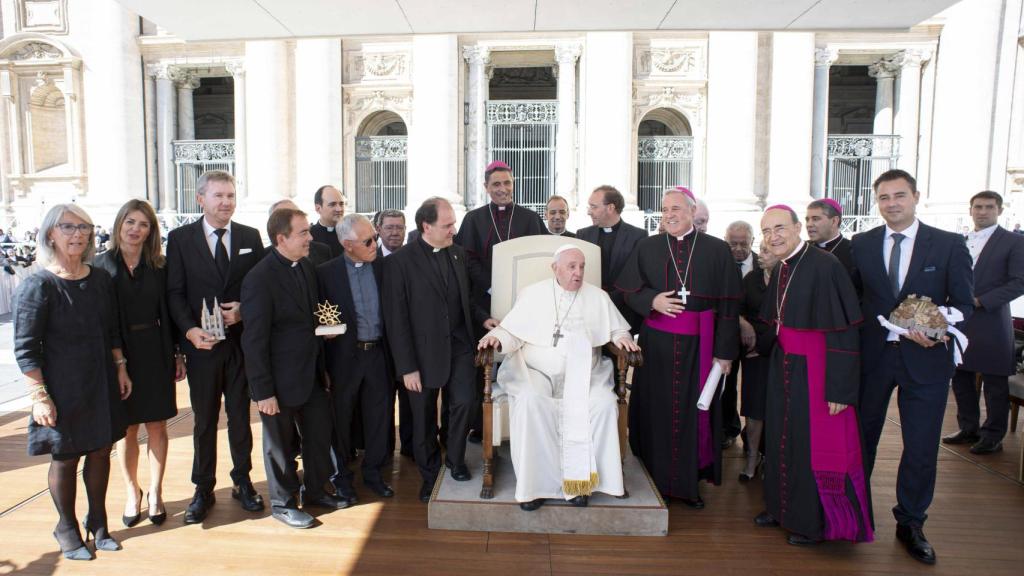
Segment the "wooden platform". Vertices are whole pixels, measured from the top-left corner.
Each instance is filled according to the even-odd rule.
[[[191,423],[186,386],[179,385],[180,416],[170,426],[171,444],[165,494],[169,518],[161,528],[144,521],[130,530],[112,523],[113,533],[123,543],[124,551],[100,554],[96,561],[73,563],[62,559],[50,534],[57,518],[46,489],[47,458],[25,456],[25,412],[0,415],[0,574],[101,574],[105,576],[178,573],[207,574],[498,574],[839,574],[1020,575],[1024,571],[1024,488],[1015,481],[1022,432],[1007,438],[1004,453],[983,459],[970,455],[965,448],[941,448],[936,496],[925,531],[938,552],[939,564],[931,568],[912,561],[894,539],[895,523],[889,511],[895,502],[895,477],[901,444],[894,406],[884,434],[873,484],[874,506],[878,522],[876,543],[855,545],[838,542],[807,549],[788,546],[781,530],[755,528],[751,520],[761,509],[761,483],[739,484],[736,479],[742,461],[739,445],[727,450],[723,486],[702,488],[708,508],[698,512],[675,505],[669,508],[669,535],[665,538],[466,532],[427,529],[427,507],[417,500],[419,476],[411,460],[395,455],[392,482],[398,494],[385,502],[362,489],[360,504],[351,509],[318,515],[322,525],[307,531],[292,530],[273,520],[267,512],[253,515],[242,511],[229,496],[226,432],[221,429],[216,507],[203,525],[184,526],[181,518],[193,491],[189,479],[192,456]],[[119,519],[124,501],[124,487],[114,464],[108,498],[109,517]],[[260,453],[260,427],[254,413],[255,444],[253,481],[265,496],[266,486]],[[947,433],[955,427],[954,405],[951,397],[944,428]],[[80,514],[84,514],[84,494],[79,496]]]

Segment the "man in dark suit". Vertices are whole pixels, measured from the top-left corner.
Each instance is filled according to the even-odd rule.
[[[549,199],[546,205],[545,212],[545,221],[549,234],[573,238],[577,237],[574,233],[566,230],[566,223],[569,216],[569,209],[567,200],[563,196],[553,195]]]
[[[742,278],[751,273],[761,275],[762,271],[757,259],[752,252],[754,237],[753,227],[747,222],[742,220],[733,222],[726,228],[725,239]],[[740,369],[734,369],[727,375],[721,398],[723,434],[722,447],[727,448],[732,445],[741,431],[740,415],[737,408],[738,392],[738,384]],[[738,358],[743,359],[756,343],[756,336],[752,325],[740,316],[739,320],[741,337]]]
[[[889,170],[874,181],[875,201],[886,224],[856,236],[852,241],[852,254],[862,288],[862,307],[865,323],[861,331],[862,380],[860,413],[865,442],[865,470],[870,477],[893,389],[899,386],[898,402],[903,448],[896,485],[897,506],[892,510],[898,523],[896,535],[913,558],[928,564],[935,563],[935,552],[923,534],[926,512],[933,498],[941,425],[947,401],[949,381],[954,371],[954,342],[947,337],[935,342],[915,330],[902,337],[883,328],[876,318],[887,317],[908,295],[928,296],[935,305],[958,309],[967,320],[973,309],[971,260],[962,236],[925,225],[915,218],[919,195],[914,178],[903,170]]]
[[[1003,210],[1002,197],[996,192],[984,191],[972,196],[970,203],[970,213],[976,229],[968,235],[967,244],[974,263],[974,312],[967,324],[966,333],[970,342],[961,366],[957,370],[953,379],[953,388],[957,403],[958,432],[943,438],[943,444],[972,444],[970,452],[981,455],[1002,451],[1001,441],[1006,434],[1009,409],[1008,377],[1016,373],[1014,333],[1009,303],[1024,294],[1024,238],[999,226],[998,219]],[[975,382],[976,373],[982,376],[987,416],[979,430],[980,413],[978,393]]]
[[[188,380],[194,417],[194,454],[192,481],[197,487],[185,515],[185,523],[201,523],[214,503],[217,428],[222,395],[228,420],[228,436],[233,465],[231,475],[234,485],[232,495],[246,510],[255,512],[263,509],[263,500],[256,492],[250,480],[252,437],[249,420],[250,402],[240,340],[242,329],[239,299],[242,282],[248,272],[265,254],[258,230],[231,221],[236,204],[234,178],[225,171],[214,170],[204,173],[197,182],[197,197],[204,214],[200,220],[169,232],[167,249],[168,306],[173,319],[183,337],[180,344],[187,357]],[[213,307],[215,298],[222,310],[227,339],[220,341],[200,327],[202,305]]]
[[[266,228],[274,246],[266,257],[254,266],[243,282],[241,292],[243,317],[246,327],[241,343],[245,356],[245,366],[253,399],[257,404],[263,428],[263,451],[273,517],[293,528],[310,528],[315,522],[314,518],[298,505],[297,493],[301,493],[303,507],[317,506],[332,509],[346,508],[351,504],[346,499],[325,493],[323,489],[330,471],[329,451],[331,427],[321,342],[316,333],[317,288],[314,268],[307,258],[311,238],[307,216],[297,209],[280,208],[270,215]],[[300,489],[292,445],[298,427],[304,471]]]
[[[324,263],[333,258],[331,250],[328,245],[312,239],[309,246],[309,253],[307,257],[314,267],[314,268]],[[295,210],[299,210],[298,206],[291,199],[282,199],[272,204],[269,210],[270,215],[279,208],[289,208]]]
[[[630,225],[620,218],[625,205],[623,195],[615,188],[608,185],[601,185],[593,191],[588,201],[588,215],[593,220],[593,225],[577,230],[577,238],[596,244],[601,247],[601,284],[603,289],[608,292],[615,306],[629,323],[634,334],[642,320],[624,301],[622,293],[613,289],[613,285],[638,241],[648,236],[643,229]]]
[[[337,494],[352,501],[356,499],[350,462],[353,449],[351,434],[354,412],[359,408],[365,449],[362,465],[363,483],[381,497],[391,497],[395,493],[382,479],[382,470],[387,460],[387,449],[393,417],[389,402],[393,405],[393,373],[385,342],[381,288],[382,261],[378,259],[374,227],[363,215],[349,213],[339,224],[338,229],[344,251],[343,257],[335,259],[317,269],[320,300],[339,307],[341,318],[349,325],[346,333],[326,343],[327,366],[333,386],[333,396],[337,474],[333,479]]]
[[[335,232],[335,227],[344,215],[346,205],[344,197],[338,189],[330,185],[324,185],[317,189],[314,195],[314,205],[319,217],[317,222],[312,225],[311,232],[313,239],[318,242],[325,244],[330,248],[332,257],[336,257],[342,255],[342,248]]]
[[[857,278],[851,253],[851,242],[842,235],[840,226],[842,218],[841,205],[833,199],[819,199],[810,203],[807,208],[805,218],[807,234],[811,245],[817,248],[830,253],[838,259],[850,275],[852,279]],[[855,289],[860,291],[860,287],[855,284]]]
[[[470,417],[479,400],[476,392],[474,360],[475,340],[472,326],[475,321],[490,329],[497,323],[478,310],[475,314],[471,311],[465,250],[452,243],[455,231],[455,214],[447,200],[436,198],[427,199],[416,212],[416,224],[421,237],[384,260],[385,326],[396,369],[409,393],[414,425],[414,457],[423,479],[419,495],[422,502],[428,502],[440,467],[440,452],[437,440],[437,397],[442,388],[447,389],[449,414],[446,464],[454,480],[465,481],[471,478],[464,457]]]
[[[384,210],[377,214],[377,220],[375,224],[380,244],[377,253],[379,261],[404,247],[407,228],[405,214],[398,210]],[[398,405],[398,440],[400,440],[400,454],[409,458],[413,458],[413,430],[412,426],[413,418],[407,390],[402,383],[396,381],[397,385],[393,387]],[[393,454],[396,443],[395,432],[392,428],[389,435],[388,454]],[[390,403],[391,410],[390,414],[394,412],[395,399],[393,397]]]

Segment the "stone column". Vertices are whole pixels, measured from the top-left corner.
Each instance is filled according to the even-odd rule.
[[[157,161],[157,136],[156,71],[153,66],[147,66],[143,86],[146,168],[147,198],[153,206],[159,206],[159,191]]]
[[[485,203],[485,194],[484,169],[488,162],[486,115],[486,104],[489,94],[488,66],[490,62],[490,51],[487,46],[463,46],[463,57],[468,65],[468,74],[467,97],[468,103],[465,135],[467,151],[465,167],[467,175],[467,196],[474,207]]]
[[[315,190],[324,184],[332,184],[349,197],[349,205],[354,210],[355,191],[343,189],[342,114],[342,49],[341,40],[337,38],[297,39],[295,49],[295,127],[296,199],[300,206],[312,209]]]
[[[898,110],[895,126],[895,131],[901,138],[898,167],[913,174],[917,173],[922,70],[922,63],[930,59],[931,55],[930,51],[924,50],[906,50],[894,61],[900,65],[900,76],[898,100]]]
[[[408,139],[408,209],[415,210],[427,197],[440,196],[450,201],[458,217],[464,215],[465,207],[458,183],[458,160],[460,152],[458,133],[461,106],[458,94],[459,65],[458,38],[453,34],[414,35],[412,41],[412,74],[413,100]],[[470,165],[466,170],[474,170]]]
[[[186,70],[182,70],[176,84],[178,109],[177,115],[178,133],[178,140],[195,140],[195,130],[193,100],[193,91],[200,86],[200,82],[198,77],[195,73]]]
[[[233,61],[225,64],[226,70],[233,78],[234,128],[234,153],[236,189],[236,197],[240,200],[246,197],[247,185],[247,175],[246,168],[247,164],[246,145],[247,132],[246,127],[246,93],[245,70],[244,61]]]
[[[156,131],[157,165],[159,200],[158,209],[163,212],[173,212],[177,210],[175,165],[173,159],[173,145],[177,132],[176,114],[177,110],[177,97],[175,85],[177,70],[167,65],[159,65],[153,69],[156,87]]]
[[[827,153],[828,113],[829,91],[829,73],[831,65],[835,62],[838,56],[838,50],[827,48],[818,48],[815,52],[814,94],[812,126],[812,152],[810,189],[812,198],[819,199],[824,197],[825,188]]]
[[[811,199],[808,188],[804,188],[810,180],[814,85],[814,34],[802,32],[775,32],[772,41],[771,80],[771,110],[768,183],[769,193],[766,201],[768,205],[779,203],[789,204],[802,216],[806,205]]]
[[[248,183],[247,188],[248,199],[247,210],[255,220],[259,212],[265,219],[266,208],[277,199],[294,196],[294,181],[292,177],[292,109],[289,91],[294,78],[290,72],[290,62],[288,45],[285,41],[274,40],[270,41],[247,41],[245,45],[245,59],[247,63],[246,116],[246,142]]]
[[[558,114],[559,112],[556,141],[555,176],[555,193],[567,199],[569,207],[578,205],[577,190],[576,164],[576,63],[583,49],[580,43],[568,42],[556,45],[555,50],[558,77],[557,84]]]
[[[893,135],[894,99],[894,79],[899,66],[890,57],[886,57],[869,66],[869,75],[875,78],[877,83],[874,124],[873,133],[877,135]]]

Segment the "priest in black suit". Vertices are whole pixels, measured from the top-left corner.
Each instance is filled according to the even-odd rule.
[[[359,214],[348,214],[337,225],[345,255],[317,268],[320,301],[338,306],[341,318],[349,326],[345,333],[325,343],[327,366],[333,386],[334,421],[337,474],[332,480],[338,495],[354,501],[356,496],[352,480],[351,455],[355,452],[351,434],[357,407],[361,416],[359,423],[365,448],[362,463],[362,477],[364,484],[379,496],[390,497],[395,493],[382,477],[387,458],[389,441],[393,434],[394,379],[391,360],[386,346],[382,299],[382,258],[378,258],[375,229],[367,218]]]
[[[592,226],[585,227],[577,231],[577,238],[598,245],[601,249],[601,286],[610,296],[616,307],[630,325],[634,334],[638,329],[643,318],[625,304],[622,293],[613,289],[614,282],[618,278],[637,243],[648,236],[643,229],[630,225],[620,218],[625,205],[624,197],[616,188],[603,184],[594,190],[588,199],[588,214],[594,222]]]
[[[851,252],[851,242],[841,234],[842,209],[840,204],[834,199],[820,199],[812,202],[808,205],[805,216],[806,229],[810,244],[835,256],[843,265],[855,283],[855,287],[859,294],[858,278]]]
[[[267,224],[267,231],[273,246],[268,256],[254,266],[242,284],[241,301],[246,329],[242,336],[246,371],[253,399],[257,404],[263,428],[263,452],[273,517],[293,528],[310,528],[316,520],[304,509],[313,506],[335,509],[348,507],[351,503],[342,497],[328,494],[323,490],[330,473],[331,418],[328,403],[322,345],[315,333],[318,296],[314,269],[307,257],[311,237],[306,213],[290,208],[280,208],[271,214]],[[304,470],[301,487],[294,460],[293,441],[298,429]]]
[[[545,208],[545,218],[548,234],[573,238],[577,237],[574,233],[566,230],[566,225],[569,215],[569,208],[568,201],[563,197],[558,195],[554,195],[549,198]]]
[[[1001,442],[1006,433],[1009,408],[1008,377],[1016,373],[1015,344],[1010,302],[1024,294],[1024,238],[999,226],[998,219],[1003,209],[1002,197],[997,192],[983,191],[971,197],[970,212],[976,229],[967,236],[967,243],[974,265],[974,312],[967,324],[966,334],[970,344],[953,378],[953,387],[957,404],[958,432],[942,439],[947,444],[974,443],[969,450],[975,454],[992,454],[1002,450]],[[986,421],[980,425],[979,397],[975,382],[976,373],[981,375],[986,406]]]
[[[954,373],[954,342],[948,339],[933,341],[916,330],[901,336],[887,330],[876,320],[877,316],[886,317],[911,294],[929,297],[935,305],[958,309],[964,318],[957,326],[962,332],[973,311],[973,276],[970,256],[962,236],[925,225],[916,218],[916,206],[920,198],[915,179],[907,172],[896,169],[881,174],[873,184],[876,204],[885,224],[855,236],[852,241],[852,255],[861,280],[864,326],[861,331],[862,385],[860,403],[866,471],[870,477],[893,390],[899,386],[898,404],[903,446],[896,484],[896,505],[893,510],[897,525],[896,535],[914,559],[931,565],[936,562],[935,552],[923,533],[923,528],[934,493],[941,426],[949,395],[949,382]]]
[[[742,279],[749,274],[755,274],[760,277],[762,273],[758,260],[752,252],[754,237],[753,228],[747,221],[734,221],[726,227],[725,241],[729,246]],[[732,445],[741,431],[740,415],[737,408],[739,375],[742,368],[741,364],[737,364],[727,377],[722,394],[723,449]],[[740,339],[739,358],[744,358],[755,347],[756,341],[755,332],[752,324],[741,316],[739,317]]]
[[[234,177],[225,171],[214,170],[202,174],[197,183],[198,200],[204,216],[194,223],[177,228],[168,235],[166,271],[169,311],[182,337],[180,345],[187,358],[187,373],[194,419],[193,439],[194,449],[192,480],[197,489],[184,517],[186,523],[201,523],[214,501],[217,429],[222,395],[228,420],[228,436],[233,465],[231,476],[234,486],[232,494],[246,510],[253,512],[263,510],[263,500],[256,492],[250,479],[252,438],[249,420],[250,402],[241,346],[242,322],[239,303],[242,281],[253,266],[264,257],[264,249],[260,235],[256,229],[231,221],[236,206]],[[202,305],[213,308],[215,298],[222,309],[227,339],[220,341],[200,327]]]
[[[327,245],[330,249],[332,257],[340,256],[343,251],[334,229],[340,220],[344,216],[346,204],[343,196],[338,189],[330,185],[324,185],[317,189],[314,195],[314,206],[319,218],[317,222],[313,224],[310,231],[314,240]]]
[[[387,335],[396,369],[409,393],[414,425],[413,451],[423,482],[419,494],[421,501],[428,502],[441,465],[437,431],[437,398],[441,388],[447,390],[450,413],[446,463],[456,481],[468,481],[472,477],[465,463],[465,448],[470,416],[479,403],[475,382],[474,353],[475,347],[474,322],[490,329],[498,324],[480,310],[473,313],[470,302],[466,251],[452,243],[456,222],[453,209],[446,200],[434,197],[425,201],[416,212],[416,224],[420,234],[415,243],[405,246],[384,260],[384,312]]]
[[[309,253],[307,257],[314,267],[324,263],[333,258],[332,251],[328,245],[312,239],[309,246]],[[282,199],[272,204],[269,210],[270,215],[279,208],[289,208],[295,210],[299,210],[298,206],[291,199]]]

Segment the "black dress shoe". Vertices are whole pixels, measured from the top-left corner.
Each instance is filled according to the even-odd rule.
[[[453,479],[461,482],[470,480],[472,476],[465,464],[455,466],[449,466],[450,470],[450,474]]]
[[[925,537],[921,527],[905,525],[897,525],[896,538],[903,543],[911,557],[923,563],[931,565],[936,563],[936,556],[934,550]]]
[[[287,507],[272,506],[272,517],[293,528],[302,529],[312,528],[316,520],[309,514],[297,508]]]
[[[432,494],[435,481],[424,481],[421,486],[419,493],[419,500],[422,502],[427,503],[430,501]]]
[[[569,504],[574,507],[587,507],[589,502],[589,497],[585,495],[581,495],[573,498],[568,501]]]
[[[942,443],[954,445],[961,444],[974,444],[980,440],[980,436],[975,433],[968,433],[962,430],[960,430],[955,433],[942,438]]]
[[[680,501],[687,506],[694,509],[704,509],[705,504],[701,497],[699,496],[693,499],[685,498],[680,498]]]
[[[134,515],[122,515],[122,521],[125,527],[133,527],[138,523],[141,517],[141,502],[143,493],[141,489],[139,489],[136,501],[136,509]]]
[[[472,430],[468,435],[467,440],[471,443],[476,444],[480,444],[482,441],[482,432],[476,430]]]
[[[204,492],[197,489],[185,513],[184,518],[184,524],[192,524],[201,523],[207,515],[209,510],[215,502],[215,495],[211,492]]]
[[[790,545],[801,546],[810,546],[818,544],[822,541],[797,534],[792,533],[787,536],[787,541]]]
[[[342,498],[348,501],[350,506],[356,504],[358,501],[357,495],[354,489],[349,485],[344,485],[334,484],[335,490],[335,496]]]
[[[330,494],[324,493],[320,496],[311,500],[303,498],[303,508],[312,506],[335,510],[348,508],[352,505],[348,499]]]
[[[756,526],[761,527],[775,527],[779,526],[779,522],[767,511],[763,511],[754,518],[754,522]]]
[[[969,451],[973,454],[980,455],[986,455],[1001,452],[1003,448],[1001,441],[983,438],[978,441],[978,442],[971,446]]]
[[[374,482],[365,482],[365,484],[369,489],[380,497],[389,498],[394,496],[394,492],[391,486],[382,481],[378,481]]]
[[[243,509],[250,512],[256,512],[264,510],[264,503],[262,498],[255,490],[251,482],[247,481],[236,486],[232,489],[232,497],[238,501]]]
[[[519,504],[521,510],[529,512],[535,511],[544,505],[546,499],[540,498],[527,502],[523,502]]]

